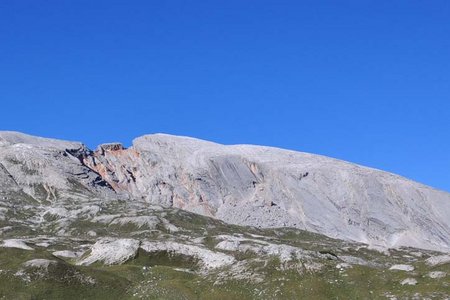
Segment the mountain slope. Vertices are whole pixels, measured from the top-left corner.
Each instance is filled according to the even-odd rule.
[[[13,132],[0,132],[0,298],[11,299],[304,299],[444,299],[449,297],[450,255],[433,250],[448,252],[448,213],[449,195],[391,174],[320,156],[265,147],[249,146],[225,146],[189,138],[160,135],[143,136],[135,140],[132,148],[126,149],[119,143],[102,144],[93,152],[80,143],[39,138]],[[398,247],[408,245],[434,250]]]
[[[408,246],[443,251],[450,251],[450,194],[423,185],[392,174],[321,156],[267,147],[244,145],[226,146],[190,138],[159,134],[140,137],[133,141],[133,146],[127,149],[117,143],[100,145],[96,151],[89,150],[83,144],[35,137],[13,132],[0,132],[0,189],[3,194],[21,193],[31,206],[56,201],[60,198],[84,199],[88,200],[92,198],[125,199],[181,209],[220,219],[228,223],[261,227],[293,227],[341,239],[366,243],[375,247],[391,247]],[[6,210],[12,210],[5,194]]]

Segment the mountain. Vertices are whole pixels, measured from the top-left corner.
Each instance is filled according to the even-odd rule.
[[[227,299],[258,298],[258,294],[267,298],[326,297],[366,298],[374,291],[385,297],[404,296],[413,291],[402,288],[422,283],[420,292],[433,298],[445,296],[449,266],[450,245],[450,194],[389,173],[322,156],[268,147],[248,145],[222,145],[193,138],[156,134],[136,138],[129,149],[118,143],[101,144],[94,152],[81,143],[36,137],[16,132],[0,132],[0,232],[2,240],[0,256],[5,262],[0,268],[0,280],[10,284],[0,287],[0,296],[17,296],[17,288],[28,285],[24,297],[34,296],[46,298],[44,290],[59,284],[58,288],[50,288],[52,297],[77,298],[78,294],[64,287],[69,284],[86,292],[86,297],[99,297],[97,287],[112,287],[110,296],[137,298],[203,298],[192,291],[206,289],[208,298],[215,296]],[[303,287],[290,285],[298,283],[321,286],[324,290],[310,293]],[[363,280],[368,273],[377,282],[374,286]],[[245,289],[233,289],[234,284],[246,282]],[[164,285],[178,292],[174,294],[165,290]],[[285,287],[278,286],[280,280],[287,283]],[[362,288],[351,287],[356,281]],[[398,276],[409,271],[409,277]],[[198,280],[208,282],[196,286]]]
[[[389,247],[408,246],[437,250],[448,250],[450,246],[450,194],[423,185],[392,174],[321,156],[267,147],[244,145],[227,146],[190,138],[159,134],[142,136],[133,141],[133,146],[126,150],[120,143],[103,144],[95,151],[88,150],[83,144],[35,137],[13,132],[1,132],[0,137],[0,174],[4,188],[22,192],[39,201],[48,201],[71,195],[75,189],[81,194],[143,200],[148,203],[177,208],[216,218],[232,224],[262,227],[292,227],[323,234],[336,238],[361,242],[374,246]]]

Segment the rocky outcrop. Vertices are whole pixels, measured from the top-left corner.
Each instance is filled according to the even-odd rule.
[[[16,186],[16,190],[24,193],[36,201],[54,201],[62,197],[69,197],[74,194],[78,196],[92,197],[94,195],[102,197],[110,197],[116,195],[103,179],[100,174],[83,164],[82,159],[91,155],[91,151],[81,143],[46,139],[13,132],[0,132],[0,191],[4,192]]]
[[[98,152],[99,152],[103,155],[108,151],[118,151],[125,150],[125,149],[121,143],[106,143],[98,146],[97,151]]]
[[[97,241],[91,248],[88,255],[76,263],[82,265],[90,265],[96,262],[102,262],[106,265],[121,264],[132,258],[136,256],[139,248],[140,243],[138,240],[130,239],[118,239],[104,238]]]
[[[450,194],[420,184],[392,174],[321,156],[267,147],[244,145],[227,146],[185,137],[179,137],[160,134],[143,136],[134,140],[132,147],[127,149],[118,143],[100,145],[95,151],[91,151],[82,144],[34,137],[12,132],[0,132],[0,190],[5,191],[11,188],[25,193],[38,201],[53,201],[76,194],[82,197],[114,198],[178,208],[221,219],[229,223],[265,227],[294,227],[320,233],[337,238],[362,242],[375,246],[389,247],[408,246],[447,251],[450,247]]]

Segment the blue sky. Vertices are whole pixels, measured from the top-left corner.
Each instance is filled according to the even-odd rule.
[[[135,136],[158,132],[192,136],[227,144],[241,143],[262,144],[321,154],[390,171],[450,192],[450,1],[262,1],[239,0],[215,1],[119,1],[1,0],[0,5],[0,130],[16,130],[36,135],[83,141],[91,147],[103,142],[121,141],[128,145]]]

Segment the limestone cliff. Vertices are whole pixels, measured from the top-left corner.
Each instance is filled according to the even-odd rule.
[[[341,239],[358,241],[372,245],[386,247],[409,246],[448,251],[450,247],[450,194],[439,191],[396,175],[322,156],[267,147],[244,145],[227,146],[190,138],[159,134],[142,136],[134,140],[132,147],[125,149],[120,143],[102,144],[93,152],[82,144],[35,137],[13,132],[0,132],[0,191],[12,191],[28,196],[31,202],[59,201],[63,199],[80,197],[115,198],[173,207],[217,218],[229,223],[265,227],[295,227]]]

